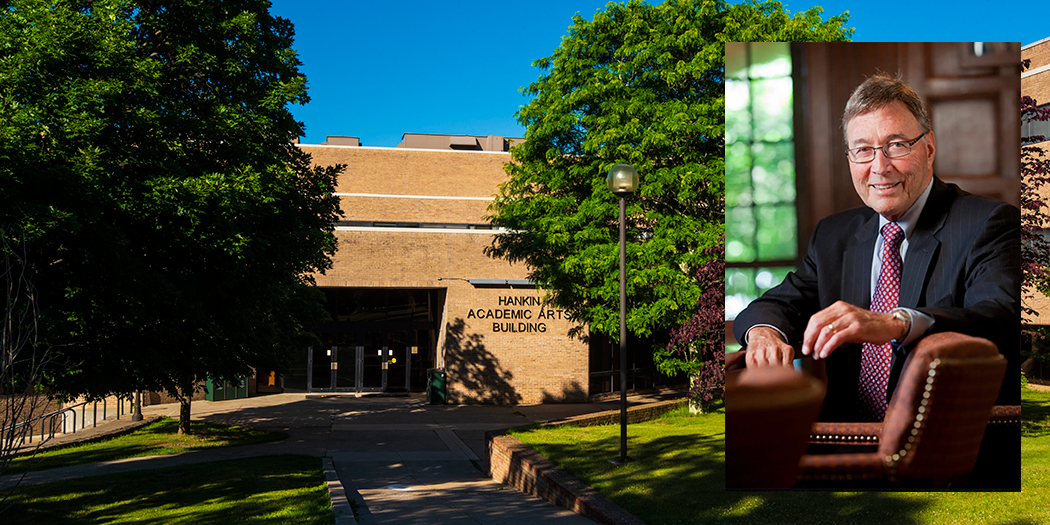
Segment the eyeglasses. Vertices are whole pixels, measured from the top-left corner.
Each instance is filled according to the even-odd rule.
[[[881,150],[886,158],[891,159],[900,158],[910,154],[913,145],[925,136],[928,132],[928,130],[915,139],[910,141],[896,141],[890,142],[879,147],[865,146],[846,150],[849,160],[855,163],[867,163],[873,161],[876,154],[876,150]]]

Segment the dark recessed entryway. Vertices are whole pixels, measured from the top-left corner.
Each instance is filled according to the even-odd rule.
[[[327,319],[314,330],[322,340],[322,345],[305,350],[301,361],[284,377],[284,392],[395,392],[424,391],[426,382],[426,370],[436,364],[438,329],[445,296],[445,289],[325,288],[321,288],[326,296]]]

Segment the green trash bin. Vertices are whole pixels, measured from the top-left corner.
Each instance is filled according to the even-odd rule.
[[[446,403],[447,393],[447,384],[445,370],[433,368],[427,370],[427,375],[426,398],[428,404],[438,405],[442,405]]]
[[[225,382],[215,380],[209,375],[206,380],[206,401],[221,401],[226,399],[226,386]]]
[[[208,401],[220,401],[230,399],[239,399],[248,397],[247,386],[247,382],[245,378],[240,379],[239,382],[234,383],[221,381],[213,378],[209,375],[206,380],[206,395],[205,399]]]

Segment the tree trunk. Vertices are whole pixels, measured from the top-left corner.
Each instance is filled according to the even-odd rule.
[[[689,396],[688,405],[689,410],[690,414],[695,415],[704,414],[704,407],[699,397]],[[695,385],[696,380],[697,382],[698,375],[691,375],[690,378],[690,385]]]
[[[694,415],[698,415],[703,413],[702,405],[694,400],[690,400],[688,404],[689,408],[690,414]]]
[[[183,387],[178,397],[180,405],[178,435],[190,435],[191,433],[190,425],[191,407],[191,403],[193,392],[192,388],[187,388]]]
[[[688,403],[689,412],[693,415],[698,415],[703,413],[703,407],[699,399],[690,396]],[[695,362],[700,359],[698,346],[695,340],[689,343],[688,352],[689,360]],[[699,373],[695,373],[688,375],[690,388],[695,385],[699,378]]]

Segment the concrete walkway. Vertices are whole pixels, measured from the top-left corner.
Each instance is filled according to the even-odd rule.
[[[251,398],[216,402],[197,401],[192,404],[193,419],[284,431],[291,436],[286,440],[264,444],[197,451],[32,472],[23,477],[21,484],[33,484],[72,478],[245,457],[291,453],[330,458],[347,497],[358,501],[361,524],[532,524],[551,523],[578,524],[594,522],[573,513],[494,482],[486,476],[484,432],[617,408],[618,401],[578,404],[518,406],[428,406],[420,394],[401,397],[277,394]],[[132,424],[127,417],[61,439],[86,440],[100,433],[127,429]],[[159,416],[178,417],[178,404],[148,406],[142,411],[147,418]],[[667,396],[631,397],[631,405],[661,400]],[[0,478],[0,488],[14,480]]]

